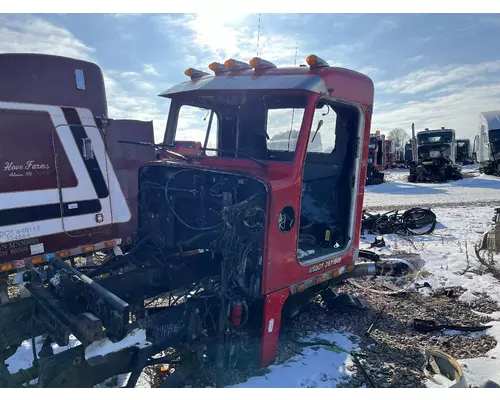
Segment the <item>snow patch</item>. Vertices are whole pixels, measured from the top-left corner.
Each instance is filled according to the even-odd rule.
[[[24,340],[15,353],[4,362],[8,365],[8,369],[11,374],[15,374],[21,370],[26,370],[33,366],[33,359],[32,340]],[[69,342],[68,346],[59,346],[54,343],[51,346],[55,355],[81,344],[73,335],[69,335]],[[35,338],[35,342],[37,357],[41,350],[44,340],[44,336],[39,336]]]
[[[102,357],[108,354],[116,352],[129,347],[134,347],[143,348],[153,345],[146,340],[146,331],[143,329],[136,329],[120,341],[115,343],[111,342],[108,338],[102,339],[104,340],[94,342],[85,348],[85,359],[88,361],[97,357]]]
[[[477,300],[478,300],[478,297],[474,295],[471,291],[466,291],[457,299],[460,301],[466,303],[472,303]]]
[[[332,346],[322,345],[303,348],[302,355],[298,355],[279,365],[272,365],[268,367],[269,372],[262,376],[252,377],[245,382],[230,387],[237,388],[299,388],[304,387],[327,388],[334,388],[338,384],[347,380],[352,374],[348,370],[353,364],[352,356],[348,353],[358,347],[345,335],[338,333],[319,333],[303,339],[304,342],[328,341]]]

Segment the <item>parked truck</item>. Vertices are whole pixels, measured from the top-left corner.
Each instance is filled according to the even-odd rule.
[[[490,111],[480,113],[479,118],[479,132],[476,136],[474,141],[475,153],[477,161],[480,166],[480,170],[486,174],[500,176],[500,111]]]
[[[385,135],[381,135],[378,129],[375,134],[371,134],[370,136],[369,151],[368,160],[371,165],[378,170],[381,170],[385,169],[386,159],[386,154]]]
[[[408,181],[413,182],[444,182],[450,180],[456,180],[462,178],[460,166],[456,164],[457,144],[455,136],[455,130],[444,128],[433,130],[426,129],[417,133],[416,138],[414,135],[412,148],[414,158],[409,171]]]
[[[470,139],[457,139],[457,156],[456,161],[457,163],[466,166],[464,165],[469,165],[474,163],[474,161],[472,157],[472,149],[470,145]]]

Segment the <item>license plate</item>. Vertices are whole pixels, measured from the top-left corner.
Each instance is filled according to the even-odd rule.
[[[432,150],[434,151],[430,151],[430,157],[433,158],[437,158],[441,156],[441,155],[440,151]]]

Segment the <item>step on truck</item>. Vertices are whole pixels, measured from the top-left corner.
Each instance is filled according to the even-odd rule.
[[[171,100],[163,146],[167,158],[145,163],[128,183],[137,187],[135,212],[138,219],[137,241],[128,252],[106,260],[95,269],[82,272],[54,253],[45,269],[26,261],[27,270],[16,277],[28,296],[0,306],[0,385],[17,386],[36,376],[39,387],[90,387],[117,374],[130,373],[126,386],[134,388],[144,368],[159,368],[165,379],[161,387],[183,386],[186,377],[207,364],[218,386],[224,385],[225,370],[267,366],[276,359],[281,324],[298,313],[317,294],[330,304],[354,304],[348,296],[335,294],[334,284],[351,277],[381,273],[379,260],[357,262],[364,257],[359,245],[374,87],[370,78],[357,72],[332,66],[313,54],[304,67],[279,68],[271,62],[256,57],[248,63],[232,59],[208,66],[212,73],[190,68],[185,71],[189,79],[161,93],[160,97]],[[29,375],[9,372],[6,366],[25,338],[44,341]],[[182,155],[173,150],[176,141],[194,139],[204,144],[199,155]],[[152,145],[137,140],[135,150],[129,141],[116,151],[155,149]],[[77,340],[69,350],[53,354],[52,345],[67,346],[71,337]],[[77,127],[91,125],[93,120],[74,121]],[[105,110],[94,110],[100,116]]]
[[[87,257],[98,252],[112,256],[119,253],[134,242],[137,236],[137,175],[140,164],[154,160],[154,149],[142,148],[118,143],[119,139],[154,141],[152,122],[109,119],[102,70],[94,63],[63,57],[38,54],[0,54],[0,299],[7,301],[7,275],[30,266],[44,265],[54,255],[74,263],[75,257]]]

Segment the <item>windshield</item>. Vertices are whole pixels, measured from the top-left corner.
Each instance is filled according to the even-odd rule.
[[[369,147],[369,149],[376,149],[377,147],[377,139],[375,138],[370,138]]]
[[[429,133],[418,133],[417,137],[419,146],[420,145],[439,143],[451,143],[453,139],[453,135],[452,132],[431,132]]]
[[[193,99],[189,103],[185,101],[180,103],[174,141],[201,141],[202,155],[224,157],[253,158],[261,160],[291,161],[294,157],[299,133],[301,128],[308,99],[306,95],[291,94],[241,93],[231,94],[218,93]],[[309,136],[308,152],[330,153],[335,149],[337,114],[332,106],[321,100],[316,107]]]
[[[492,142],[500,142],[500,129],[495,129],[497,130],[490,130],[489,133],[489,141]]]

